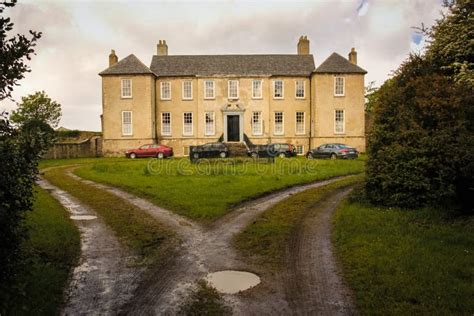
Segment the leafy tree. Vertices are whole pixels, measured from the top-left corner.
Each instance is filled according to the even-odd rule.
[[[21,295],[21,289],[17,288],[13,281],[21,266],[21,257],[20,246],[26,235],[22,222],[25,212],[31,210],[32,205],[33,187],[38,171],[37,167],[40,157],[50,145],[54,136],[54,132],[47,122],[37,117],[30,117],[17,126],[12,126],[5,112],[0,112],[0,265],[0,315],[10,314],[8,307],[16,295]],[[28,39],[25,35],[17,35],[9,39],[6,34],[14,28],[9,18],[0,17],[0,100],[10,98],[14,87],[29,69],[23,59],[29,59],[34,52],[33,48],[42,34],[30,31],[32,38]],[[6,1],[0,1],[0,14],[6,8],[16,5],[16,0]]]
[[[14,123],[21,124],[36,119],[46,123],[54,128],[58,126],[61,116],[61,105],[49,98],[44,91],[40,91],[22,98],[22,102],[18,105],[18,109],[13,111],[9,119]]]
[[[12,31],[14,25],[11,21],[10,18],[0,17],[0,100],[7,98],[11,98],[11,94],[13,89],[24,76],[25,73],[30,71],[29,67],[25,64],[24,59],[30,60],[33,53],[34,55],[34,48],[38,39],[41,37],[41,32],[30,31],[31,38],[18,34],[10,38],[7,37],[8,32]],[[0,1],[0,13],[2,13],[6,7],[12,7],[16,4],[17,0],[4,1]]]
[[[447,208],[461,208],[467,212],[472,212],[474,192],[474,151],[473,114],[474,94],[470,69],[472,58],[469,41],[460,46],[462,39],[473,38],[469,24],[473,17],[472,2],[461,0],[449,4],[450,13],[439,20],[435,26],[426,32],[430,37],[430,43],[424,56],[413,55],[395,72],[394,77],[384,83],[375,94],[373,105],[374,122],[368,136],[368,151],[366,189],[367,197],[374,203],[408,208],[424,206],[439,206]],[[456,43],[449,52],[457,57],[445,55],[450,42]],[[456,67],[458,63],[467,67]]]

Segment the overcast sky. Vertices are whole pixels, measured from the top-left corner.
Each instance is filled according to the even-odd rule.
[[[411,28],[422,24],[432,25],[442,9],[440,0],[413,0],[275,1],[243,1],[239,0],[193,1],[120,1],[104,0],[100,1],[70,0],[66,1],[20,0],[16,7],[3,11],[15,22],[15,32],[26,33],[29,29],[44,32],[36,48],[37,54],[30,62],[31,70],[14,90],[14,99],[19,102],[20,97],[44,89],[50,97],[62,104],[63,117],[60,125],[73,129],[100,130],[101,98],[101,80],[97,73],[107,68],[110,49],[115,49],[120,60],[133,52],[144,64],[149,65],[159,39],[166,39],[170,54],[289,54],[296,53],[296,45],[300,35],[308,35],[316,67],[334,51],[346,57],[352,46],[358,51],[358,64],[367,70],[366,82],[375,81],[377,85],[381,85],[408,55],[410,51],[419,51],[424,46],[424,39]],[[14,108],[16,104],[4,100],[0,106],[0,110]]]

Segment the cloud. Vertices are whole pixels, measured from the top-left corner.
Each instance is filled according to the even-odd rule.
[[[357,48],[359,64],[369,72],[365,81],[376,80],[380,85],[412,50],[421,48],[425,40],[414,39],[412,27],[424,23],[429,26],[439,15],[440,5],[439,0],[359,1],[233,1],[108,1],[46,1],[22,0],[13,8],[6,11],[15,23],[15,32],[26,33],[30,29],[44,32],[30,65],[32,70],[14,91],[14,97],[19,100],[21,96],[43,89],[63,106],[63,125],[70,128],[99,130],[101,109],[101,79],[97,74],[107,67],[109,50],[115,48],[120,59],[132,53],[149,65],[159,39],[167,39],[170,54],[235,54],[296,53],[296,44],[300,35],[307,35],[311,42],[311,50],[318,65],[334,51],[346,56],[352,46]],[[16,105],[4,100],[0,108],[12,109]]]

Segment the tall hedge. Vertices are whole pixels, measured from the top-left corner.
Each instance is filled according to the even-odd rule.
[[[446,209],[460,209],[472,213],[474,197],[474,158],[473,115],[474,99],[472,75],[472,52],[469,48],[457,51],[456,58],[445,56],[446,52],[437,43],[453,35],[452,29],[458,30],[456,42],[469,37],[458,32],[468,32],[472,42],[472,27],[466,25],[472,17],[472,10],[464,10],[472,5],[468,2],[460,1],[451,5],[450,14],[444,17],[427,34],[433,40],[424,56],[412,55],[402,64],[393,77],[383,84],[378,91],[373,111],[374,121],[368,136],[368,150],[366,189],[367,197],[376,204],[409,208],[428,206],[440,206]]]

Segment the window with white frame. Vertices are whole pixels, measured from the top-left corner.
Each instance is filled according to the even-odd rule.
[[[263,98],[262,97],[262,80],[253,80],[252,83],[252,98],[257,99]]]
[[[161,100],[171,100],[171,82],[165,81],[167,82],[162,82],[160,83],[161,87]]]
[[[345,92],[345,86],[344,88],[345,82],[344,77],[335,77],[334,86],[334,95],[337,96],[344,96]]]
[[[334,129],[335,133],[344,133],[345,126],[344,126],[345,124],[344,119],[345,121],[344,114],[344,110],[335,110],[335,122]]]
[[[169,112],[163,112],[161,116],[162,116],[162,123],[161,127],[162,135],[167,136],[171,136],[171,113]]]
[[[192,81],[188,80],[182,82],[182,99],[185,100],[191,100],[193,99],[192,86]]]
[[[305,98],[305,82],[302,80],[299,80],[295,81],[295,96],[297,99],[301,99]]]
[[[297,155],[303,155],[304,153],[304,146],[302,145],[296,145],[296,151]]]
[[[255,135],[262,135],[263,133],[262,112],[253,112],[252,115],[252,134]]]
[[[237,80],[229,80],[228,83],[228,98],[231,99],[238,99],[239,95],[238,93],[239,91],[239,81]]]
[[[215,133],[215,113],[213,112],[205,112],[205,135],[214,135]]]
[[[296,134],[304,134],[305,132],[305,112],[296,112]]]
[[[133,134],[132,117],[132,111],[123,111],[122,114],[122,135],[127,136],[129,136]]]
[[[274,134],[277,135],[283,135],[284,133],[284,124],[283,119],[284,121],[283,112],[275,112],[274,115]]]
[[[274,94],[273,92],[273,97],[276,99],[282,99],[284,96],[284,85],[282,80],[276,80],[273,82]]]
[[[183,114],[183,135],[188,136],[193,135],[193,113],[191,112],[186,112],[184,113]]]
[[[206,80],[204,83],[205,94],[204,98],[207,99],[214,99],[215,97],[215,81],[211,80]]]
[[[132,98],[132,80],[130,79],[122,79],[121,82],[121,97],[124,98]]]

